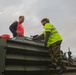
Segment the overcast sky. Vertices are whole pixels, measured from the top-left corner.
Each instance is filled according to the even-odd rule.
[[[12,35],[10,31],[9,30],[9,26],[16,20],[18,20],[18,18],[20,15],[24,15],[25,17],[25,22],[23,24],[25,28],[25,36],[28,36],[37,34],[41,34],[43,30],[43,27],[40,22],[42,18],[46,17],[50,19],[51,23],[57,28],[63,38],[62,48],[61,49],[65,52],[69,51],[68,50],[68,47],[70,47],[70,48],[73,53],[73,55],[76,55],[76,29],[75,30],[76,26],[76,0],[0,0],[0,35],[1,35],[6,33],[11,35],[12,38]]]

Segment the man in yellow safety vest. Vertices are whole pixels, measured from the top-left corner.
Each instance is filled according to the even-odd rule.
[[[53,25],[54,24],[51,24],[48,18],[43,18],[41,21],[42,25],[44,26],[44,30],[42,34],[32,39],[34,40],[38,40],[43,38],[44,36],[44,45],[49,48],[49,55],[52,62],[52,63],[56,63],[57,64],[57,62],[60,66],[60,71],[57,73],[62,73],[66,70],[65,66],[63,62],[63,58],[61,54],[60,47],[60,46],[62,42],[62,38],[57,30]],[[53,64],[53,67],[56,68],[56,66],[58,65]]]

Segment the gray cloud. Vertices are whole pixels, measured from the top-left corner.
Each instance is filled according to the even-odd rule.
[[[29,36],[31,35],[38,34],[42,33],[43,29],[42,24],[41,26],[40,20],[45,17],[48,17],[50,20],[58,30],[62,36],[63,37],[62,50],[64,51],[68,51],[68,46],[71,47],[72,52],[75,54],[76,44],[75,40],[76,36],[75,34],[76,30],[75,27],[76,29],[76,8],[75,10],[76,4],[76,0],[5,0],[7,1],[3,0],[0,0],[0,11],[2,14],[0,16],[0,34],[8,33],[9,34],[12,36],[11,32],[9,31],[9,27],[11,23],[15,20],[17,20],[20,15],[24,15],[25,17],[25,22],[23,24],[25,28],[25,36]]]

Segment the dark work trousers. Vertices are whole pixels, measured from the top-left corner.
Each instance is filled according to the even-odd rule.
[[[61,42],[63,41],[59,41],[53,44],[49,47],[49,55],[52,62],[53,63],[57,63],[62,67],[64,67],[63,63],[63,59],[60,48],[61,46]]]

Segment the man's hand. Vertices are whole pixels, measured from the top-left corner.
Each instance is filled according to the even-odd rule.
[[[40,34],[42,35],[37,35],[33,36],[33,39],[34,41],[37,40],[39,41],[44,39],[44,34]]]
[[[16,31],[17,34],[22,34],[22,32],[20,31]]]
[[[34,41],[37,40],[38,35],[34,35],[33,38]]]

